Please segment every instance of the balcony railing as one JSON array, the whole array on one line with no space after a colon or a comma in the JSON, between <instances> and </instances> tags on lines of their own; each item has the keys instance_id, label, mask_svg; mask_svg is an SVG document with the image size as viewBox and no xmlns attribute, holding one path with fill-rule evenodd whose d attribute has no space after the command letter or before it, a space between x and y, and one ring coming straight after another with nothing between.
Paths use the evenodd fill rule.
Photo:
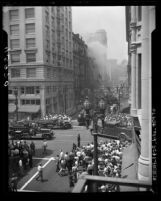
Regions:
<instances>
[{"instance_id":1,"label":"balcony railing","mask_svg":"<svg viewBox=\"0 0 161 201\"><path fill-rule=\"evenodd\" d=\"M119 192L119 186L123 186L132 187L141 188L141 191L150 191L152 187L152 185L150 182L146 181L147 182L143 181L135 180L121 178L117 178L105 177L100 176L84 175L85 176L80 176L80 178L77 183L72 192L73 193L96 192L98 191L98 188L96 186L100 184L112 184L117 186ZM85 190L87 186L87 190L85 192ZM140 190L135 190L138 191Z\"/></svg>"}]
</instances>

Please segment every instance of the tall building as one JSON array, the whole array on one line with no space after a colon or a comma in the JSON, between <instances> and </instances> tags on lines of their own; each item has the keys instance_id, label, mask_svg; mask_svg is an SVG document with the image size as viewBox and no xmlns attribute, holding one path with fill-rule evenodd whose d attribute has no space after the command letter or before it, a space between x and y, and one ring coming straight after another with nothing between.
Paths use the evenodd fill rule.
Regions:
<instances>
[{"instance_id":1,"label":"tall building","mask_svg":"<svg viewBox=\"0 0 161 201\"><path fill-rule=\"evenodd\" d=\"M4 7L3 18L3 27L8 34L9 57L8 66L9 78L8 76L9 84L9 116L13 117L16 109L15 102L17 98L18 102L18 110L19 118L25 118L29 115L31 118L43 116L50 113L57 113L64 112L68 113L73 109L74 105L73 72L73 55L72 32L72 14L71 7L33 7ZM16 97L15 95L15 89L19 91Z\"/></svg>"},{"instance_id":2,"label":"tall building","mask_svg":"<svg viewBox=\"0 0 161 201\"><path fill-rule=\"evenodd\" d=\"M86 85L88 85L87 81L88 71L87 48L87 46L80 36L79 34L74 34L73 32L73 60L74 74L74 78L75 96L76 105L78 105L80 101L81 97L83 97L84 91L85 88L89 86Z\"/></svg>"},{"instance_id":3,"label":"tall building","mask_svg":"<svg viewBox=\"0 0 161 201\"><path fill-rule=\"evenodd\" d=\"M152 97L151 82L152 58L151 54L152 46L152 33L156 27L156 23L155 18L156 10L155 6L126 6L126 32L127 36L129 60L128 65L131 81L131 115L139 118L141 128L140 132L141 142L141 152L138 159L138 180L146 180L152 182L152 117L151 119L152 113L152 105L151 101Z\"/></svg>"}]
</instances>

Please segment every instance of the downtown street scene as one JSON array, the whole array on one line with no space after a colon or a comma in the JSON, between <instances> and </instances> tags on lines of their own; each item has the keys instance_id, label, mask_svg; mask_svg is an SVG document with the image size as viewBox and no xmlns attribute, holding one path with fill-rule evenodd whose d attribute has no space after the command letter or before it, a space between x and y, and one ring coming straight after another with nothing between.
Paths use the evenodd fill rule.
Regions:
<instances>
[{"instance_id":1,"label":"downtown street scene","mask_svg":"<svg viewBox=\"0 0 161 201\"><path fill-rule=\"evenodd\" d=\"M155 167L152 161L152 142L151 69L152 33L156 28L155 16L156 12L156 6L97 6L93 7L59 6L3 6L3 35L5 64L8 70L8 76L4 85L8 87L8 143L7 147L8 155L8 192L45 192L58 193L121 192L133 192L144 191L153 192L153 181L156 180L155 173Z\"/></svg>"}]
</instances>

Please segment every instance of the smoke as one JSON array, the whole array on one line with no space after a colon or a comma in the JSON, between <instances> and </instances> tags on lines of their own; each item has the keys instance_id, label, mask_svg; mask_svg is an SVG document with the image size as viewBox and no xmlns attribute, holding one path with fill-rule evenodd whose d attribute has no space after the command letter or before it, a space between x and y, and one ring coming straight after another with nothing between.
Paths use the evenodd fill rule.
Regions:
<instances>
[{"instance_id":1,"label":"smoke","mask_svg":"<svg viewBox=\"0 0 161 201\"><path fill-rule=\"evenodd\" d=\"M87 44L88 46L88 55L89 57L94 58L95 63L97 66L98 67L99 71L101 74L102 76L105 72L106 71L107 73L107 48L99 42L98 41L94 41L92 42L91 42Z\"/></svg>"}]
</instances>

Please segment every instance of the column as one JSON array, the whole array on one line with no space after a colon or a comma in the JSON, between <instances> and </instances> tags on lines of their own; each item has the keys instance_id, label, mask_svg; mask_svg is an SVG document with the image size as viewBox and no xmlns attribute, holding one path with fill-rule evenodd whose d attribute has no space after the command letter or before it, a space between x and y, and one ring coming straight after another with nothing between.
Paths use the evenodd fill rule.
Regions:
<instances>
[{"instance_id":1,"label":"column","mask_svg":"<svg viewBox=\"0 0 161 201\"><path fill-rule=\"evenodd\" d=\"M41 110L41 118L43 118L46 114L46 107L45 94L45 86L44 86L42 87L41 88L41 92L40 90L41 98L40 102Z\"/></svg>"},{"instance_id":2,"label":"column","mask_svg":"<svg viewBox=\"0 0 161 201\"><path fill-rule=\"evenodd\" d=\"M131 81L132 79L131 86L131 115L133 116L137 115L136 104L136 49L135 44L133 44L136 40L136 32L135 28L136 24L136 8L135 6L131 6L131 25L130 23L131 29L131 35L132 33L131 38Z\"/></svg>"},{"instance_id":3,"label":"column","mask_svg":"<svg viewBox=\"0 0 161 201\"><path fill-rule=\"evenodd\" d=\"M141 80L142 88L141 87L142 93L142 115L141 122L142 120L141 137L141 154L138 161L138 179L141 180L150 180L151 182L150 167L152 162L150 159L150 150L152 147L150 146L151 134L151 130L149 126L151 122L149 121L150 117L150 113L151 109L148 107L151 107L150 103L151 93L149 90L150 84L151 75L149 73L150 64L150 60L149 57L151 56L149 50L150 50L149 39L149 10L148 6L143 6L142 9L142 73L141 71L142 76Z\"/></svg>"},{"instance_id":4,"label":"column","mask_svg":"<svg viewBox=\"0 0 161 201\"><path fill-rule=\"evenodd\" d=\"M139 106L139 74L138 67L139 69L138 62L138 57L139 57L137 53L136 56L136 108L138 112Z\"/></svg>"}]
</instances>

